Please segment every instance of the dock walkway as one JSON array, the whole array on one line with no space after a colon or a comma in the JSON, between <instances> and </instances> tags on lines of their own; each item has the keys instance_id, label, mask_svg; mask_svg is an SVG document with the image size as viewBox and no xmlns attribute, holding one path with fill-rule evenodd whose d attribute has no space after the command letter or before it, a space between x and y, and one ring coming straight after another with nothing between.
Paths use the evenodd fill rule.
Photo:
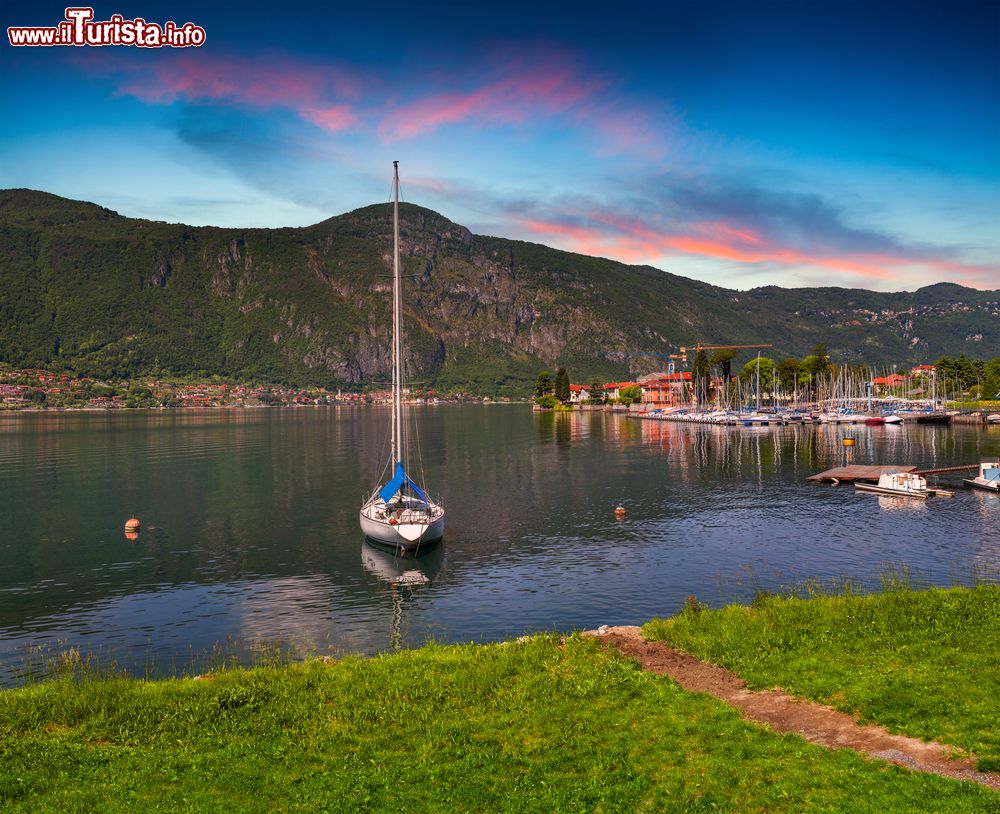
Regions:
<instances>
[{"instance_id":1,"label":"dock walkway","mask_svg":"<svg viewBox=\"0 0 1000 814\"><path fill-rule=\"evenodd\" d=\"M898 472L907 473L917 471L917 466L889 465L870 466L860 465L851 465L847 466L836 467L808 477L807 481L831 482L835 483L844 482L864 481L877 482L883 473L893 473Z\"/></svg>"}]
</instances>

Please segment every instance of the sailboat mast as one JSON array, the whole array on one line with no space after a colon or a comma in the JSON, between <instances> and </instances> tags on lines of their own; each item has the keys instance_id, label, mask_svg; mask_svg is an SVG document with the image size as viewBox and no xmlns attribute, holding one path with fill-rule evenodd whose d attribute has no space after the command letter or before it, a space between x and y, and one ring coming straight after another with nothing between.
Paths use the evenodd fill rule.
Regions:
<instances>
[{"instance_id":1,"label":"sailboat mast","mask_svg":"<svg viewBox=\"0 0 1000 814\"><path fill-rule=\"evenodd\" d=\"M393 207L393 406L392 429L392 452L393 464L401 461L403 448L402 427L402 385L401 328L400 260L399 247L399 192L398 161L393 161L394 170L393 189L394 202Z\"/></svg>"}]
</instances>

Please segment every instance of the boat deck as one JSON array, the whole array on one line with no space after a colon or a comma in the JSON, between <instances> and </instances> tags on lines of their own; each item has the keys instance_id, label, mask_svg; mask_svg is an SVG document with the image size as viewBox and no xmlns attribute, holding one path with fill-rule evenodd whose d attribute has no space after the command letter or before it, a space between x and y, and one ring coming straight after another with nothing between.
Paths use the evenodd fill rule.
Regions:
<instances>
[{"instance_id":1,"label":"boat deck","mask_svg":"<svg viewBox=\"0 0 1000 814\"><path fill-rule=\"evenodd\" d=\"M883 473L909 473L917 470L917 466L889 465L868 466L862 465L851 465L847 466L836 467L808 477L807 481L828 482L836 483L861 481L866 482L877 482Z\"/></svg>"}]
</instances>

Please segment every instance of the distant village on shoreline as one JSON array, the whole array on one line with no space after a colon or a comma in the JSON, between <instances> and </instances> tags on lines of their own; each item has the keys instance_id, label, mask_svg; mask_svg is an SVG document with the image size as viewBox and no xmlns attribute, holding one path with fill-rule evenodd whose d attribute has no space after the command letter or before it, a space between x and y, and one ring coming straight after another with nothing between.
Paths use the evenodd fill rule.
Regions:
<instances>
[{"instance_id":1,"label":"distant village on shoreline","mask_svg":"<svg viewBox=\"0 0 1000 814\"><path fill-rule=\"evenodd\" d=\"M392 403L389 389L358 392L311 387L300 388L283 385L247 384L216 379L191 382L142 377L125 380L108 381L37 369L17 369L0 367L0 410L110 410L135 408L166 409L336 405ZM408 400L413 403L428 403L482 401L483 397L461 391L442 394L435 390L412 389ZM512 401L508 397L489 400Z\"/></svg>"},{"instance_id":2,"label":"distant village on shoreline","mask_svg":"<svg viewBox=\"0 0 1000 814\"><path fill-rule=\"evenodd\" d=\"M218 377L200 380L138 377L127 380L106 380L41 369L19 369L0 363L0 411L231 408L235 407L360 405L392 403L389 389L351 390L228 381ZM585 409L600 405L638 409L660 407L678 407L695 401L691 371L650 373L627 381L568 385L565 399L548 398L554 403L558 400L563 408ZM548 387L548 373L542 373L533 395L522 398L495 397L458 389L444 392L433 389L413 388L406 391L408 404L488 402L535 402L536 408L553 389ZM912 398L926 395L925 386L936 377L936 365L920 364L901 372L870 378L873 396L883 396L903 391ZM724 390L724 382L716 376L708 381L712 389Z\"/></svg>"}]
</instances>

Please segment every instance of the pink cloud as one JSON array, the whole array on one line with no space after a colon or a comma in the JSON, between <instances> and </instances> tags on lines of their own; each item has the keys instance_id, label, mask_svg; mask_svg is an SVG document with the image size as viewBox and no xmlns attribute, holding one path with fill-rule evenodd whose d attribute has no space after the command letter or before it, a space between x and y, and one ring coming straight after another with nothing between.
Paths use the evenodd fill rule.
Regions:
<instances>
[{"instance_id":1,"label":"pink cloud","mask_svg":"<svg viewBox=\"0 0 1000 814\"><path fill-rule=\"evenodd\" d=\"M382 116L377 132L386 142L414 138L450 125L530 127L540 124L562 126L583 136L594 144L594 151L598 156L639 150L645 157L661 158L664 151L665 129L661 107L653 109L627 101L611 80L588 71L568 54L538 45L524 48L513 59L506 48L501 58L495 54L461 75L459 89L451 75L433 91L423 90L406 102L390 107Z\"/></svg>"},{"instance_id":2,"label":"pink cloud","mask_svg":"<svg viewBox=\"0 0 1000 814\"><path fill-rule=\"evenodd\" d=\"M231 105L260 110L279 108L291 110L320 128L336 131L356 127L360 118L352 106L363 94L366 85L357 75L340 68L313 65L285 58L249 59L186 53L171 57L162 54L156 61L142 64L117 60L99 63L87 62L90 69L109 70L119 79L118 92L154 104L170 104L178 101Z\"/></svg>"},{"instance_id":3,"label":"pink cloud","mask_svg":"<svg viewBox=\"0 0 1000 814\"><path fill-rule=\"evenodd\" d=\"M526 127L558 125L590 141L597 156L636 151L647 157L662 158L666 127L662 110L627 101L611 81L584 69L572 56L543 46L524 46L515 57L487 54L463 72L404 78L394 83L405 101L393 102L382 95L386 80L376 74L317 64L286 56L239 57L204 53L159 54L157 59L138 63L109 53L79 61L87 71L109 74L120 92L153 104L191 103L234 106L257 111L279 108L293 111L304 120L329 131L358 130L370 124L384 141L412 139L451 125Z\"/></svg>"},{"instance_id":4,"label":"pink cloud","mask_svg":"<svg viewBox=\"0 0 1000 814\"><path fill-rule=\"evenodd\" d=\"M300 115L320 128L330 131L337 131L353 129L359 122L359 116L346 105L333 105L325 108L305 108L299 111Z\"/></svg>"},{"instance_id":5,"label":"pink cloud","mask_svg":"<svg viewBox=\"0 0 1000 814\"><path fill-rule=\"evenodd\" d=\"M605 87L604 81L579 77L569 67L537 66L531 70L516 71L511 75L485 83L473 89L436 93L401 106L389 112L379 127L379 134L386 140L411 138L437 129L444 125L466 122L477 124L521 124L538 115L549 117L560 114L582 103Z\"/></svg>"},{"instance_id":6,"label":"pink cloud","mask_svg":"<svg viewBox=\"0 0 1000 814\"><path fill-rule=\"evenodd\" d=\"M601 212L590 212L585 219L593 225L571 224L533 219L517 219L516 224L531 233L583 254L606 256L629 263L654 262L668 255L688 255L748 264L772 263L788 267L813 267L871 280L896 280L907 274L925 274L946 275L972 287L987 288L994 270L941 257L859 253L830 254L804 251L769 240L751 229L726 223L700 223L692 226L692 234L681 234L654 227L636 218L628 218Z\"/></svg>"}]
</instances>

